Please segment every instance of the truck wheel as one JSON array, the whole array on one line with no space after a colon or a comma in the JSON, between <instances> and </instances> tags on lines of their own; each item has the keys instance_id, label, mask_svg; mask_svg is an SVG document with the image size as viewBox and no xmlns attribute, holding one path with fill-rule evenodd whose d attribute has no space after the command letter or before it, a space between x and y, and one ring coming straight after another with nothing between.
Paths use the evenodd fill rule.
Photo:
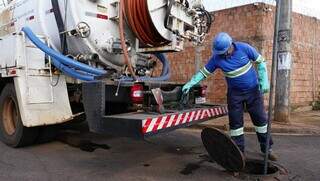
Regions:
<instances>
[{"instance_id":1,"label":"truck wheel","mask_svg":"<svg viewBox=\"0 0 320 181\"><path fill-rule=\"evenodd\" d=\"M38 127L28 128L23 125L21 118L17 99L14 86L12 83L8 83L2 91L0 98L0 140L9 146L14 148L26 146L33 144L38 134Z\"/></svg>"}]
</instances>

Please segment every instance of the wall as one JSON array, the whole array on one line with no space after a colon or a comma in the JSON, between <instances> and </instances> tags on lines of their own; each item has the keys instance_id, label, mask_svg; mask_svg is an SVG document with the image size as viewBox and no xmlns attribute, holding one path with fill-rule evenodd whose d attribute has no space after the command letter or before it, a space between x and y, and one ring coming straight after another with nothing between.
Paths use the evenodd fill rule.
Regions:
<instances>
[{"instance_id":1,"label":"wall","mask_svg":"<svg viewBox=\"0 0 320 181\"><path fill-rule=\"evenodd\" d=\"M214 13L214 22L211 30L203 46L201 68L211 56L211 41L215 34L221 31L228 32L235 40L247 42L256 47L266 59L270 70L272 56L274 15L274 6L261 3L257 5L252 4L224 10L221 10ZM295 13L293 15L293 65L291 87L291 101L293 107L306 106L311 104L311 102L318 99L319 92L320 66L319 57L317 53L320 49L320 24L318 19ZM187 44L186 49L182 52L172 54L168 55L171 61L172 73L172 81L183 83L189 80L195 72L195 49L191 44ZM216 73L205 81L205 84L208 85L208 97L211 102L222 103L226 103L226 85L221 71L216 71Z\"/></svg>"},{"instance_id":2,"label":"wall","mask_svg":"<svg viewBox=\"0 0 320 181\"><path fill-rule=\"evenodd\" d=\"M264 3L272 5L275 5L276 1L274 0L222 0L224 1L218 0L203 0L205 7L210 11L214 11L221 10L244 5L256 3ZM320 5L320 1L318 0L294 0L292 1L293 5L293 11L302 14L309 16L320 18L320 10L319 12L318 8Z\"/></svg>"}]
</instances>

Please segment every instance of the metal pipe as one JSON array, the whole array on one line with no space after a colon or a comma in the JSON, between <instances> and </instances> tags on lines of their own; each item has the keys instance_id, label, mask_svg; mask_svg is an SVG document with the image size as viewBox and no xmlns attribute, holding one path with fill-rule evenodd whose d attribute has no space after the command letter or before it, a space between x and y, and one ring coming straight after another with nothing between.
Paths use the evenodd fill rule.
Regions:
<instances>
[{"instance_id":1,"label":"metal pipe","mask_svg":"<svg viewBox=\"0 0 320 181\"><path fill-rule=\"evenodd\" d=\"M100 59L98 54L94 53L91 53L87 54L81 54L77 55L75 59L80 61L81 62L99 62Z\"/></svg>"},{"instance_id":2,"label":"metal pipe","mask_svg":"<svg viewBox=\"0 0 320 181\"><path fill-rule=\"evenodd\" d=\"M167 58L164 54L160 53L154 55L160 60L163 65L163 68L160 76L158 77L147 77L149 76L142 77L138 77L137 80L140 81L165 81L169 80L171 75L170 70L169 60ZM125 77L121 78L121 81L133 81L135 80L131 77Z\"/></svg>"},{"instance_id":3,"label":"metal pipe","mask_svg":"<svg viewBox=\"0 0 320 181\"><path fill-rule=\"evenodd\" d=\"M199 45L197 45L195 49L196 54L195 59L195 72L198 72L200 70L200 66L202 59L202 53L201 53L203 49L203 47Z\"/></svg>"},{"instance_id":4,"label":"metal pipe","mask_svg":"<svg viewBox=\"0 0 320 181\"><path fill-rule=\"evenodd\" d=\"M268 118L268 122L266 147L264 161L264 175L266 175L268 170L268 162L270 143L271 137L272 123L273 103L274 89L276 82L277 71L277 67L278 65L277 60L278 34L279 27L280 11L280 5L279 0L276 0L276 9L274 26L274 30L273 49L272 66L271 75L270 90L269 99Z\"/></svg>"}]
</instances>

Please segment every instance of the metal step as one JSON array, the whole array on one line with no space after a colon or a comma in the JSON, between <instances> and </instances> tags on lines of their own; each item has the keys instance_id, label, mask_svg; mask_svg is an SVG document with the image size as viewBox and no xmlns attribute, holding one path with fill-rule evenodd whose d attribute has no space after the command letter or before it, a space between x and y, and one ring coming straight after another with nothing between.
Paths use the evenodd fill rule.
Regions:
<instances>
[{"instance_id":1,"label":"metal step","mask_svg":"<svg viewBox=\"0 0 320 181\"><path fill-rule=\"evenodd\" d=\"M194 108L183 110L172 110L164 114L147 112L135 112L113 115L105 115L106 106L111 106L105 104L105 98L106 90L104 82L91 82L89 83L83 83L83 100L86 116L89 126L91 132L102 134L109 134L117 136L121 136L139 138L143 138L155 135L161 133L168 132L179 128L186 127L206 121L215 118L227 115L227 106L223 105L198 105Z\"/></svg>"},{"instance_id":2,"label":"metal step","mask_svg":"<svg viewBox=\"0 0 320 181\"><path fill-rule=\"evenodd\" d=\"M179 128L188 127L192 125L200 123L208 120L220 117L227 115L227 106L214 106L212 107L208 107L192 109L181 111L176 111L171 113L163 114L140 112L135 112L123 114L102 117L100 121L97 120L93 122L89 123L91 131L97 132L105 134L110 134L119 136L123 136L139 138L144 138L155 135L160 133L164 133L172 131Z\"/></svg>"}]
</instances>

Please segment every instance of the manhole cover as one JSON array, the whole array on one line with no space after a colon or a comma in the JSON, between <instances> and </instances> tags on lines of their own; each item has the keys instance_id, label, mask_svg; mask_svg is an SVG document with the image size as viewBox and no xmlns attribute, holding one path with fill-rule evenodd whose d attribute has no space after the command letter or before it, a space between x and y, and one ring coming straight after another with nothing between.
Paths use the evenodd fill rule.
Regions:
<instances>
[{"instance_id":1,"label":"manhole cover","mask_svg":"<svg viewBox=\"0 0 320 181\"><path fill-rule=\"evenodd\" d=\"M243 170L245 166L245 160L243 154L234 142L228 135L221 131L217 129L211 128L206 128L202 131L201 135L202 141L207 151L214 161L215 161L224 168L229 171L234 172L239 172Z\"/></svg>"}]
</instances>

